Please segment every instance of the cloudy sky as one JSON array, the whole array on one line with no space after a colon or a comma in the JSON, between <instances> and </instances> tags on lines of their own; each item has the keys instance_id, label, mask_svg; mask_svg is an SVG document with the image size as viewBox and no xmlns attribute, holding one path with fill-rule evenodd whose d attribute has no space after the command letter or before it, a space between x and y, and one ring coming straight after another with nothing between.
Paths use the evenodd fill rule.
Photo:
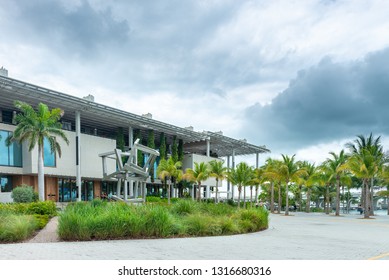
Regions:
<instances>
[{"instance_id":1,"label":"cloudy sky","mask_svg":"<svg viewBox=\"0 0 389 280\"><path fill-rule=\"evenodd\" d=\"M191 125L197 130L224 131L225 135L241 139L245 138L253 144L266 145L273 152L261 158L296 153L298 158L318 162L326 158L329 151L338 151L358 134L370 134L381 135L385 148L389 146L389 0L371 0L264 1L194 0L139 1L71 0L55 1L47 0L0 0L0 65L10 70L8 76L81 97L92 94L98 102L139 114L150 112L156 119L184 127Z\"/></svg>"}]
</instances>

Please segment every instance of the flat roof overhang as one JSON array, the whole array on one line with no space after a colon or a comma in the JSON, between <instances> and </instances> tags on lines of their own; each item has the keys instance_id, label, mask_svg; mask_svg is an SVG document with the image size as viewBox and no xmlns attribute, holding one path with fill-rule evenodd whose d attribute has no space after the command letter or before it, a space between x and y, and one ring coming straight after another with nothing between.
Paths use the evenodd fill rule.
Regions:
<instances>
[{"instance_id":1,"label":"flat roof overhang","mask_svg":"<svg viewBox=\"0 0 389 280\"><path fill-rule=\"evenodd\" d=\"M153 130L155 134L155 141L159 143L160 133L165 133L169 143L171 143L174 135L178 139L182 139L184 143L184 149L186 153L190 153L205 154L207 147L206 140L210 140L210 150L219 157L232 155L233 151L237 155L242 155L271 152L263 146L257 146L241 140L237 140L217 133L207 131L203 132L197 132L131 113L82 98L77 97L7 77L0 76L0 106L11 110L15 110L14 103L15 100L20 100L28 103L33 106L37 106L41 102L46 104L51 108L55 108L60 107L65 113L63 120L75 123L75 111L81 112L81 122L83 126L97 129L108 136L116 135L118 127L123 127L124 133L128 135L129 127L142 130L142 139L147 139L147 130Z\"/></svg>"}]
</instances>

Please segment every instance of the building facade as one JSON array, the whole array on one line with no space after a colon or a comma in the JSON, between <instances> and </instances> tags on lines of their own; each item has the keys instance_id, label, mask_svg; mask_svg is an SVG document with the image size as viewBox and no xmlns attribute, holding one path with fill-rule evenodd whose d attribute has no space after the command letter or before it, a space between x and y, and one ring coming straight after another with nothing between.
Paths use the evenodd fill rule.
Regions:
<instances>
[{"instance_id":1,"label":"building facade","mask_svg":"<svg viewBox=\"0 0 389 280\"><path fill-rule=\"evenodd\" d=\"M16 100L26 102L34 107L41 102L46 104L51 108L61 108L64 112L61 122L67 137L70 141L69 145L59 140L62 150L62 158L51 153L48 142L44 144L45 199L60 202L66 202L78 200L90 200L100 197L104 194L117 194L116 182L103 180L102 163L99 154L111 151L123 144L125 150L131 149L133 141L138 137L146 146L152 134L154 145L158 150L161 144L165 141L167 153L171 153L174 141L182 145L181 149L184 155L183 164L184 168L193 168L194 162L203 161L207 162L213 159L226 158L228 165L234 166L234 155L257 154L269 151L263 146L256 146L245 141L235 139L224 136L220 133L206 132L196 132L191 128L183 128L154 120L150 114L141 116L127 112L94 102L93 97L89 95L84 98L78 98L70 95L17 80L8 77L8 72L3 71L0 79L0 202L11 202L11 192L14 187L24 184L32 186L37 190L37 161L38 153L36 148L30 152L26 143L13 143L9 146L5 145L5 140L16 128L15 117L18 112L13 105ZM148 184L148 192L153 194L160 193L161 182L156 177L156 169L159 159L157 159ZM206 197L210 197L209 187L214 185L214 181L209 180L205 183ZM108 168L115 171L115 161L110 161ZM136 189L131 194L136 197L138 189Z\"/></svg>"}]
</instances>

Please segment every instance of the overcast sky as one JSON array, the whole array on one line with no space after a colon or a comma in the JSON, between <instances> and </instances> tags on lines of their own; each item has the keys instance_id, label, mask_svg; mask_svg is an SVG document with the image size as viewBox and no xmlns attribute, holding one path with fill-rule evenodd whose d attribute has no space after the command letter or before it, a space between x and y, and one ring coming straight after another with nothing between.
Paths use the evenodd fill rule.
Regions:
<instances>
[{"instance_id":1,"label":"overcast sky","mask_svg":"<svg viewBox=\"0 0 389 280\"><path fill-rule=\"evenodd\" d=\"M273 153L261 156L261 162L268 156L279 157L280 153L297 154L298 158L318 162L324 160L330 151L338 151L358 134L367 135L371 132L382 137L385 148L389 147L389 0L339 1L332 0L302 1L230 1L226 0L164 1L130 1L22 0L14 1L0 0L0 65L8 69L11 77L81 97L91 94L95 96L95 101L138 114L151 112L154 118L183 127L191 125L197 130L223 131L225 135L240 139L245 138L255 145L266 145Z\"/></svg>"}]
</instances>

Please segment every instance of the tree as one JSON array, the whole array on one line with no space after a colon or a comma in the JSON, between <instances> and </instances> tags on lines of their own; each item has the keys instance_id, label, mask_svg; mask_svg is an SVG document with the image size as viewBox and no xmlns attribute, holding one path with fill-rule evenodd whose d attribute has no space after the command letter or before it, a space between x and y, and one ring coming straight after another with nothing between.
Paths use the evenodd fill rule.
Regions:
<instances>
[{"instance_id":1,"label":"tree","mask_svg":"<svg viewBox=\"0 0 389 280\"><path fill-rule=\"evenodd\" d=\"M159 149L160 157L161 161L163 159L167 159L166 146L166 138L164 133L162 132L160 135L160 145Z\"/></svg>"},{"instance_id":2,"label":"tree","mask_svg":"<svg viewBox=\"0 0 389 280\"><path fill-rule=\"evenodd\" d=\"M363 184L365 189L363 193L362 197L367 196L364 201L372 201L365 208L365 213L370 208L370 215L374 215L373 198L373 194L374 178L378 175L384 164L387 160L383 152L383 148L380 141L380 136L375 138L372 133L367 137L362 135L358 135L356 139L352 142L346 143L346 147L350 150L351 155L360 155L360 159L365 158L365 160L367 155L366 152L368 152L369 156L369 163L376 166L371 170L372 172L374 168L374 174L370 174L371 176L369 178L370 182L364 182ZM370 192L368 191L370 186Z\"/></svg>"},{"instance_id":3,"label":"tree","mask_svg":"<svg viewBox=\"0 0 389 280\"><path fill-rule=\"evenodd\" d=\"M174 179L181 179L182 175L182 171L180 170L181 166L181 162L177 161L175 163L171 156L168 160L162 159L157 169L157 175L164 183L167 188L168 204L170 204L171 192L171 184Z\"/></svg>"},{"instance_id":4,"label":"tree","mask_svg":"<svg viewBox=\"0 0 389 280\"><path fill-rule=\"evenodd\" d=\"M62 125L59 121L63 113L62 109L55 108L50 111L47 105L39 103L36 112L32 106L24 102L19 101L15 101L15 107L21 111L15 118L17 126L14 132L6 140L7 145L10 145L14 140L20 143L27 142L30 153L34 149L37 144L38 148L38 188L39 198L41 201L45 200L44 179L44 173L43 150L44 140L47 139L52 153L57 154L61 158L61 147L57 140L57 137L62 139L66 144L70 143L62 129Z\"/></svg>"},{"instance_id":5,"label":"tree","mask_svg":"<svg viewBox=\"0 0 389 280\"><path fill-rule=\"evenodd\" d=\"M230 170L227 174L227 178L232 184L237 186L238 188L238 208L240 208L240 204L242 187L250 186L249 185L252 179L253 175L252 169L244 162L240 162L236 167L236 168Z\"/></svg>"},{"instance_id":6,"label":"tree","mask_svg":"<svg viewBox=\"0 0 389 280\"><path fill-rule=\"evenodd\" d=\"M223 166L225 162L217 160L211 160L208 165L209 169L208 171L210 177L214 177L216 181L216 184L215 205L218 201L218 194L219 180L220 182L222 181L226 178L227 168L228 167Z\"/></svg>"},{"instance_id":7,"label":"tree","mask_svg":"<svg viewBox=\"0 0 389 280\"><path fill-rule=\"evenodd\" d=\"M336 181L336 211L335 215L338 216L340 215L340 186L341 180L346 174L347 169L346 168L346 164L348 156L345 154L344 150L341 150L339 154L332 152L328 153L332 156L332 158L328 158L324 161L323 165L324 171L330 175L329 181L330 180L334 178Z\"/></svg>"},{"instance_id":8,"label":"tree","mask_svg":"<svg viewBox=\"0 0 389 280\"><path fill-rule=\"evenodd\" d=\"M281 181L281 176L279 171L279 167L282 165L281 161L268 158L265 165L263 166L264 170L263 176L265 181L266 180L270 181L271 186L270 187L271 198L270 201L270 209L271 213L274 213L274 187L276 183ZM281 203L281 184L279 184L279 198L278 213L280 213Z\"/></svg>"},{"instance_id":9,"label":"tree","mask_svg":"<svg viewBox=\"0 0 389 280\"><path fill-rule=\"evenodd\" d=\"M373 199L374 183L374 179L378 174L378 172L382 169L383 165L387 160L383 152L383 147L381 144L380 136L375 138L371 132L370 135L366 137L362 135L357 135L357 138L352 142L346 143L346 147L351 151L349 152L353 155L357 154L361 154L363 150L368 150L370 155L374 158L375 163L377 166L376 173L370 179L370 183L364 186L369 189L370 184L370 194L368 190L365 190L364 194L370 196L367 199L371 201L369 207L364 209L370 209L370 215L374 215Z\"/></svg>"},{"instance_id":10,"label":"tree","mask_svg":"<svg viewBox=\"0 0 389 280\"><path fill-rule=\"evenodd\" d=\"M175 136L173 136L172 150L172 154L171 156L174 162L177 162L179 157L178 154L178 150L177 137Z\"/></svg>"},{"instance_id":11,"label":"tree","mask_svg":"<svg viewBox=\"0 0 389 280\"><path fill-rule=\"evenodd\" d=\"M178 160L182 162L184 158L183 142L183 140L181 139L179 139L178 146Z\"/></svg>"},{"instance_id":12,"label":"tree","mask_svg":"<svg viewBox=\"0 0 389 280\"><path fill-rule=\"evenodd\" d=\"M288 193L289 191L288 186L290 182L293 182L298 183L300 177L308 175L304 168L299 168L295 161L295 155L292 156L292 157L282 154L283 161L279 169L279 172L285 183L286 203L285 215L289 215L289 206Z\"/></svg>"},{"instance_id":13,"label":"tree","mask_svg":"<svg viewBox=\"0 0 389 280\"><path fill-rule=\"evenodd\" d=\"M304 183L306 190L306 207L305 211L308 213L310 212L311 196L312 189L315 184L316 182L317 184L317 169L314 164L309 163L304 161L301 166L306 170L307 174L304 178Z\"/></svg>"},{"instance_id":14,"label":"tree","mask_svg":"<svg viewBox=\"0 0 389 280\"><path fill-rule=\"evenodd\" d=\"M196 182L198 187L197 194L197 200L201 202L201 182L202 182L209 178L208 168L206 163L202 162L200 163L194 162L195 167L194 169L188 168L183 178L189 181Z\"/></svg>"}]
</instances>

